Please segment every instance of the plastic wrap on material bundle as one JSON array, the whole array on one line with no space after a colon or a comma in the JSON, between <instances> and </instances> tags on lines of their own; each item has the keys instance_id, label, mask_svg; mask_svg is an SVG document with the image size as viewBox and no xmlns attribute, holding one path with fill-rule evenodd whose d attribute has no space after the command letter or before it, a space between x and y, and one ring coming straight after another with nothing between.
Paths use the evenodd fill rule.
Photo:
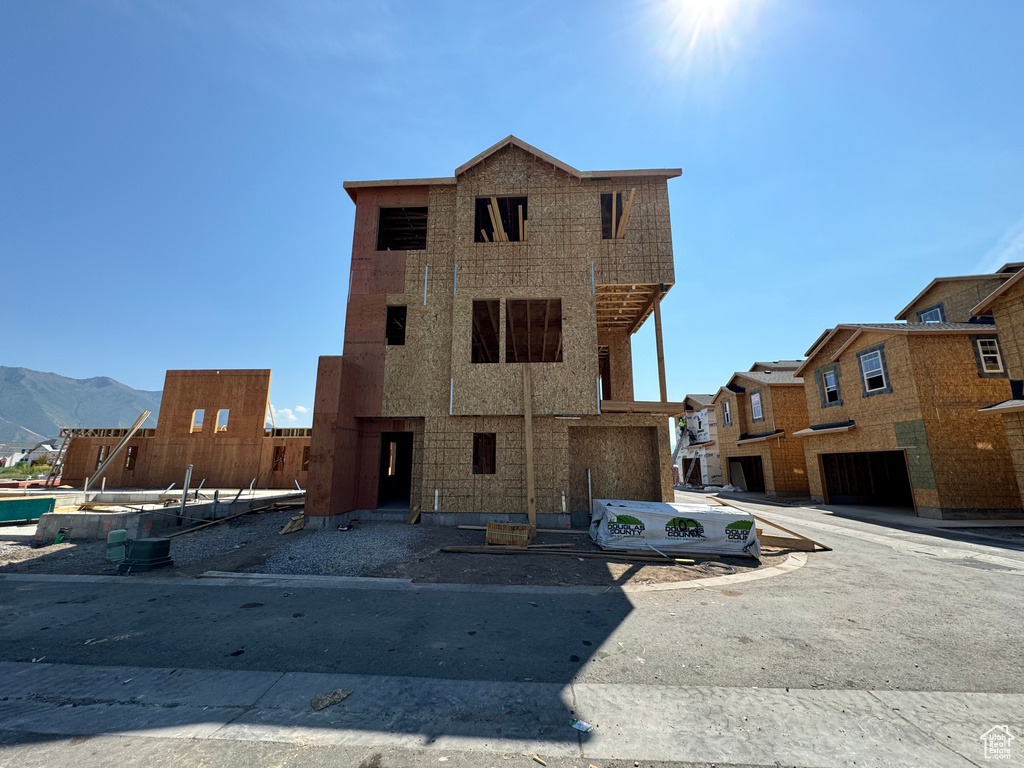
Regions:
<instances>
[{"instance_id":1,"label":"plastic wrap on material bundle","mask_svg":"<svg viewBox=\"0 0 1024 768\"><path fill-rule=\"evenodd\" d=\"M760 557L760 548L753 515L736 509L713 505L595 499L593 503L590 536L598 545L614 549L649 549L655 551L678 553L700 553Z\"/></svg>"}]
</instances>

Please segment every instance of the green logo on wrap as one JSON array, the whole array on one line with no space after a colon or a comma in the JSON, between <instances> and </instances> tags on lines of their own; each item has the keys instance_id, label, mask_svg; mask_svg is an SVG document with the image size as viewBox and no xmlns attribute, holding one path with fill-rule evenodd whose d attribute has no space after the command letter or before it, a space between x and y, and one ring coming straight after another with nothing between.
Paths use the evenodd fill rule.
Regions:
<instances>
[{"instance_id":1,"label":"green logo on wrap","mask_svg":"<svg viewBox=\"0 0 1024 768\"><path fill-rule=\"evenodd\" d=\"M608 533L613 535L628 536L641 536L645 529L643 522L639 519L631 515L618 515L613 519L609 520L607 527Z\"/></svg>"},{"instance_id":2,"label":"green logo on wrap","mask_svg":"<svg viewBox=\"0 0 1024 768\"><path fill-rule=\"evenodd\" d=\"M704 538L704 528L698 521L687 518L678 517L670 520L665 527L666 535L671 538Z\"/></svg>"},{"instance_id":3,"label":"green logo on wrap","mask_svg":"<svg viewBox=\"0 0 1024 768\"><path fill-rule=\"evenodd\" d=\"M726 535L728 540L744 541L748 538L750 531L753 526L753 521L747 520L740 520L726 525Z\"/></svg>"}]
</instances>

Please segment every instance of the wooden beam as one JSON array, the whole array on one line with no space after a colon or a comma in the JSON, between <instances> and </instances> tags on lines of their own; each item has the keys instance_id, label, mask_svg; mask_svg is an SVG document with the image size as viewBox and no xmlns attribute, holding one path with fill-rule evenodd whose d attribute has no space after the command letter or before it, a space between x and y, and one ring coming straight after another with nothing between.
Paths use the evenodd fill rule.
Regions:
<instances>
[{"instance_id":1,"label":"wooden beam","mask_svg":"<svg viewBox=\"0 0 1024 768\"><path fill-rule=\"evenodd\" d=\"M530 365L526 363L523 367L523 391L525 458L527 509L528 520L532 532L536 532L536 508L533 445L532 410L532 387Z\"/></svg>"},{"instance_id":2,"label":"wooden beam","mask_svg":"<svg viewBox=\"0 0 1024 768\"><path fill-rule=\"evenodd\" d=\"M653 292L633 324L630 328L630 335L636 332L642 324L650 310L659 299L660 290L658 287L654 287Z\"/></svg>"},{"instance_id":3,"label":"wooden beam","mask_svg":"<svg viewBox=\"0 0 1024 768\"><path fill-rule=\"evenodd\" d=\"M518 205L518 210L519 234L519 241L525 241L524 232L524 227L523 210L522 205Z\"/></svg>"},{"instance_id":4,"label":"wooden beam","mask_svg":"<svg viewBox=\"0 0 1024 768\"><path fill-rule=\"evenodd\" d=\"M487 234L485 229L481 229L480 231L483 238L485 242L491 242L491 241Z\"/></svg>"},{"instance_id":5,"label":"wooden beam","mask_svg":"<svg viewBox=\"0 0 1024 768\"><path fill-rule=\"evenodd\" d=\"M490 199L493 207L493 214L496 224L497 230L500 234L501 240L503 242L509 242L508 237L504 230L503 224L500 211L497 200L497 198L492 196Z\"/></svg>"},{"instance_id":6,"label":"wooden beam","mask_svg":"<svg viewBox=\"0 0 1024 768\"><path fill-rule=\"evenodd\" d=\"M526 362L528 363L534 361L532 346L531 323L530 300L526 298L526 321L527 349Z\"/></svg>"},{"instance_id":7,"label":"wooden beam","mask_svg":"<svg viewBox=\"0 0 1024 768\"><path fill-rule=\"evenodd\" d=\"M623 208L622 217L616 235L616 239L623 239L625 234L626 227L628 223L636 189L632 187L629 199Z\"/></svg>"},{"instance_id":8,"label":"wooden beam","mask_svg":"<svg viewBox=\"0 0 1024 768\"><path fill-rule=\"evenodd\" d=\"M550 300L545 300L545 310L544 327L542 343L541 358L541 362L546 362L546 353L548 332L550 305Z\"/></svg>"},{"instance_id":9,"label":"wooden beam","mask_svg":"<svg viewBox=\"0 0 1024 768\"><path fill-rule=\"evenodd\" d=\"M654 304L655 330L656 334L657 354L661 402L667 402L667 390L665 364L660 306L661 299L659 295Z\"/></svg>"},{"instance_id":10,"label":"wooden beam","mask_svg":"<svg viewBox=\"0 0 1024 768\"><path fill-rule=\"evenodd\" d=\"M498 227L495 212L489 204L488 206L488 212L492 225L492 229L494 242L502 242L502 241Z\"/></svg>"},{"instance_id":11,"label":"wooden beam","mask_svg":"<svg viewBox=\"0 0 1024 768\"><path fill-rule=\"evenodd\" d=\"M754 514L749 510L728 500L715 496L706 497L721 505L728 506L752 515L756 521L773 527L800 539L810 542L824 551L833 551L832 548L818 542L789 529L783 527L771 521Z\"/></svg>"}]
</instances>

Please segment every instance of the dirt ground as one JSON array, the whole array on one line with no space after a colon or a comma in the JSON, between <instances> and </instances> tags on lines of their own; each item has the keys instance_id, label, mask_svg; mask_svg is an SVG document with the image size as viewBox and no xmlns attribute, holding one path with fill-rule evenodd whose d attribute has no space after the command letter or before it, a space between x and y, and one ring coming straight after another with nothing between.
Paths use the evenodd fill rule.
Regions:
<instances>
[{"instance_id":1,"label":"dirt ground","mask_svg":"<svg viewBox=\"0 0 1024 768\"><path fill-rule=\"evenodd\" d=\"M755 570L784 562L790 551L765 548L760 563L750 558L685 556L696 560L694 565L669 565L536 554L521 555L442 553L441 547L451 545L484 545L484 532L428 525L407 526L399 523L365 522L349 533L332 529L279 535L279 531L295 512L279 512L245 517L172 539L171 552L175 566L131 575L135 578L170 577L195 577L207 571L364 576L408 579L420 583L453 583L562 586L648 584L683 581ZM105 560L105 542L70 542L33 550L26 542L0 542L0 573L113 574L116 568ZM538 544L573 544L569 552L600 552L586 534L541 534L532 542Z\"/></svg>"},{"instance_id":2,"label":"dirt ground","mask_svg":"<svg viewBox=\"0 0 1024 768\"><path fill-rule=\"evenodd\" d=\"M441 553L439 547L451 545L484 545L484 531L471 531L429 526L410 558L380 566L367 576L405 578L424 583L518 584L562 586L648 584L683 581L755 570L784 562L789 553L778 550L764 550L760 563L748 557L708 557L677 555L697 561L694 565L664 565L641 562L615 561L556 555L529 554L525 555ZM539 533L533 544L574 544L568 551L602 552L587 535Z\"/></svg>"}]
</instances>

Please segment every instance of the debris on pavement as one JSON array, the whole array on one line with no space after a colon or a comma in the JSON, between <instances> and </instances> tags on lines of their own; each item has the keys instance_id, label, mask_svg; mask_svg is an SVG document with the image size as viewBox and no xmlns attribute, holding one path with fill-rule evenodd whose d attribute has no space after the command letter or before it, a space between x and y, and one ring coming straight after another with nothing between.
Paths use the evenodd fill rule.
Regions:
<instances>
[{"instance_id":1,"label":"debris on pavement","mask_svg":"<svg viewBox=\"0 0 1024 768\"><path fill-rule=\"evenodd\" d=\"M589 733L593 730L594 726L584 721L577 719L572 719L569 724L575 729L580 731Z\"/></svg>"},{"instance_id":2,"label":"debris on pavement","mask_svg":"<svg viewBox=\"0 0 1024 768\"><path fill-rule=\"evenodd\" d=\"M310 712L319 712L342 701L352 694L352 690L346 689L337 689L329 693L319 694L313 697L310 702Z\"/></svg>"}]
</instances>

